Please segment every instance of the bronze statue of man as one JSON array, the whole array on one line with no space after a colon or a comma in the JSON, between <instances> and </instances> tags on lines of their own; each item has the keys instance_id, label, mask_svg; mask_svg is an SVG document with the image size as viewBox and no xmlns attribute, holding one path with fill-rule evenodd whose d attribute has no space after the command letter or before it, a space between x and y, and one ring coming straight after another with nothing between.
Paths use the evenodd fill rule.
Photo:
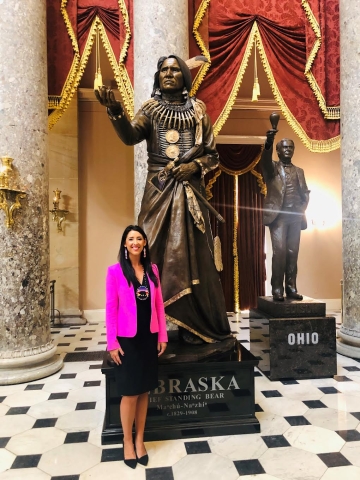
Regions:
<instances>
[{"instance_id":1,"label":"bronze statue of man","mask_svg":"<svg viewBox=\"0 0 360 480\"><path fill-rule=\"evenodd\" d=\"M271 280L273 300L278 301L284 301L284 276L285 278L285 291L288 298L302 300L303 296L298 293L296 284L297 272L297 264L301 231L307 228L305 213L309 200L309 191L307 187L303 170L291 163L295 148L293 140L285 138L278 142L276 146L279 161L272 161L273 146L276 129L272 129L267 132L267 138L260 162L267 189L267 194L264 202L263 223L269 226L273 251L272 264L272 276Z\"/></svg>"},{"instance_id":2,"label":"bronze statue of man","mask_svg":"<svg viewBox=\"0 0 360 480\"><path fill-rule=\"evenodd\" d=\"M198 202L191 187L195 188L205 196L204 175L219 165L212 128L204 103L189 95L192 81L190 71L185 62L175 55L159 58L151 99L143 104L133 120L128 119L120 102L116 101L113 92L104 86L95 94L101 104L107 107L109 117L120 139L127 145L134 145L146 139L148 155L148 172L138 222L148 236L152 259L158 266L161 274L162 288L167 319L178 326L180 336L186 343L197 343L220 341L231 336L222 288L213 260L213 242L208 211L202 202Z\"/></svg>"}]
</instances>

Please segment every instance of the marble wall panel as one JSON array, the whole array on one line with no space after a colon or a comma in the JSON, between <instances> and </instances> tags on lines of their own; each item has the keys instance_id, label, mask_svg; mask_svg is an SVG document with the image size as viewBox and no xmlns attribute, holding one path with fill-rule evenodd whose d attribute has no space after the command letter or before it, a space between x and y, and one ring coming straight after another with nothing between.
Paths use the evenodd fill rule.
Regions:
<instances>
[{"instance_id":1,"label":"marble wall panel","mask_svg":"<svg viewBox=\"0 0 360 480\"><path fill-rule=\"evenodd\" d=\"M79 218L78 211L79 207L78 150L78 119L77 96L75 96L67 110L50 132L49 137L49 210L53 208L52 202L54 195L53 191L57 188L62 191L59 205L59 209L64 209L70 211L62 224L62 232L57 232L57 223L52 221L50 213L50 274L51 280L56 280L55 289L55 308L59 310L62 316L74 314L80 315L79 302Z\"/></svg>"}]
</instances>

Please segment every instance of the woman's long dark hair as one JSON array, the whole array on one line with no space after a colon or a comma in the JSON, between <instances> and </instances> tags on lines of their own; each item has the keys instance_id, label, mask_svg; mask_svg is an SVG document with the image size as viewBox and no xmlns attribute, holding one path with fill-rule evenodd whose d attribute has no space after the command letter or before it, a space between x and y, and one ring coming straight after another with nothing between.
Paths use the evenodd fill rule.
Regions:
<instances>
[{"instance_id":1,"label":"woman's long dark hair","mask_svg":"<svg viewBox=\"0 0 360 480\"><path fill-rule=\"evenodd\" d=\"M137 225L129 225L124 231L121 240L118 258L121 267L124 275L128 282L130 287L130 284L134 285L137 279L133 268L130 259L125 259L125 249L124 245L126 241L128 235L130 231L135 231L141 234L146 241L146 246L142 252L141 251L140 261L144 268L145 273L146 273L157 288L158 284L158 279L153 271L150 256L150 252L148 246L148 240L146 235L142 228ZM144 251L146 247L146 256L144 256Z\"/></svg>"}]
</instances>

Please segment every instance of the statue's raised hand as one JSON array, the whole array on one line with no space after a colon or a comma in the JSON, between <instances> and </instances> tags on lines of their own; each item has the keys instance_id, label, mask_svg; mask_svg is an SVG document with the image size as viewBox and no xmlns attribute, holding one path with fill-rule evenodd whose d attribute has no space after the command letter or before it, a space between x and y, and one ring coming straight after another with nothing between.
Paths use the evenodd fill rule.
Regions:
<instances>
[{"instance_id":1,"label":"statue's raised hand","mask_svg":"<svg viewBox=\"0 0 360 480\"><path fill-rule=\"evenodd\" d=\"M106 107L113 112L118 112L122 111L122 106L120 102L115 99L115 97L114 93L111 88L105 87L107 86L102 86L101 88L97 89L94 90L95 95L100 104Z\"/></svg>"},{"instance_id":2,"label":"statue's raised hand","mask_svg":"<svg viewBox=\"0 0 360 480\"><path fill-rule=\"evenodd\" d=\"M268 130L266 134L266 143L269 148L272 144L273 146L275 136L278 131L279 130L273 129L269 130Z\"/></svg>"}]
</instances>

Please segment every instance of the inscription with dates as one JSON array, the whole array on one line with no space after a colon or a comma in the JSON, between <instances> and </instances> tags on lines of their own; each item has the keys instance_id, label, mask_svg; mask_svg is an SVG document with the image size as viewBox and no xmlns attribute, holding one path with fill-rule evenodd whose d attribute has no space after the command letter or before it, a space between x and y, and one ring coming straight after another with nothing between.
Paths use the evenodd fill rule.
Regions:
<instances>
[{"instance_id":1,"label":"inscription with dates","mask_svg":"<svg viewBox=\"0 0 360 480\"><path fill-rule=\"evenodd\" d=\"M239 399L245 400L250 394L249 390L242 387L242 379L234 375L204 376L197 377L194 375L186 378L160 378L158 388L151 392L149 396L149 418L158 416L167 417L180 417L184 419L194 417L206 417L217 414L220 412L231 412L238 409Z\"/></svg>"}]
</instances>

